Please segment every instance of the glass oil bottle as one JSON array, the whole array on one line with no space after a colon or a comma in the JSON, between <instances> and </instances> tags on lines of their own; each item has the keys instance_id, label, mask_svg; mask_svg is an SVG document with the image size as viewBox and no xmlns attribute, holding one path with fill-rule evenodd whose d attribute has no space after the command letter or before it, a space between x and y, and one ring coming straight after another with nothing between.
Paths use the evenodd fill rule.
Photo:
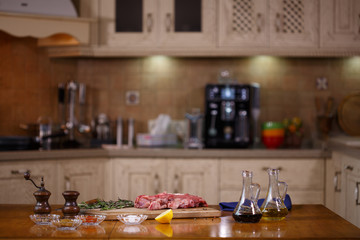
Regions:
<instances>
[{"instance_id":1,"label":"glass oil bottle","mask_svg":"<svg viewBox=\"0 0 360 240\"><path fill-rule=\"evenodd\" d=\"M237 222L246 223L256 223L260 221L262 214L260 209L257 203L260 191L260 184L252 183L252 179L253 173L249 171L242 171L243 181L243 186L241 196L239 201L233 213L233 217Z\"/></svg>"},{"instance_id":2,"label":"glass oil bottle","mask_svg":"<svg viewBox=\"0 0 360 240\"><path fill-rule=\"evenodd\" d=\"M269 169L267 170L269 177L269 184L267 194L265 199L261 207L262 213L265 220L276 220L278 221L284 219L288 213L288 209L286 207L284 203L284 199L286 194L287 188L287 183L278 181L279 169Z\"/></svg>"}]
</instances>

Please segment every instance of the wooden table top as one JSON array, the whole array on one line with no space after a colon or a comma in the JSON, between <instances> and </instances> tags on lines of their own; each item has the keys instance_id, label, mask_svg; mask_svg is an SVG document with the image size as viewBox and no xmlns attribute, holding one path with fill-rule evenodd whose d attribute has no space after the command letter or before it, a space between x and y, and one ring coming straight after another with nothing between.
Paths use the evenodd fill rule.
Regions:
<instances>
[{"instance_id":1,"label":"wooden table top","mask_svg":"<svg viewBox=\"0 0 360 240\"><path fill-rule=\"evenodd\" d=\"M268 221L262 220L258 223L248 224L234 222L230 212L223 212L222 217L218 218L173 219L171 224L159 224L154 220L147 220L140 225L131 226L125 225L118 221L105 221L98 226L92 227L80 226L76 231L58 231L52 227L35 225L28 216L32 214L33 205L0 205L0 238L15 238L19 239L30 238L70 238L105 239L134 238L138 239L145 238L156 238L158 239L171 237L180 239L215 238L213 239L226 238L265 239L275 238L290 239L360 239L360 229L334 213L322 205L294 205L293 208L285 219L281 221ZM61 215L61 211L54 211L52 212Z\"/></svg>"}]
</instances>

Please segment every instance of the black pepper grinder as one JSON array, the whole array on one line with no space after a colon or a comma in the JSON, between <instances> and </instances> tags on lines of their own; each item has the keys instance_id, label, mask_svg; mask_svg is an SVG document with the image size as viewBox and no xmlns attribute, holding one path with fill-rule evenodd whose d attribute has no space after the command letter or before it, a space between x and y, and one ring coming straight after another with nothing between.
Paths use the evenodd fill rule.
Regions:
<instances>
[{"instance_id":1,"label":"black pepper grinder","mask_svg":"<svg viewBox=\"0 0 360 240\"><path fill-rule=\"evenodd\" d=\"M33 183L35 187L40 189L33 193L33 194L35 197L37 202L34 208L34 213L37 214L47 214L51 213L51 208L48 202L48 200L51 194L48 190L45 189L44 184L44 179L45 178L41 177L41 185L40 187L36 185L32 179L30 179L30 172L26 172L24 173L24 177L26 180L30 180Z\"/></svg>"},{"instance_id":2,"label":"black pepper grinder","mask_svg":"<svg viewBox=\"0 0 360 240\"><path fill-rule=\"evenodd\" d=\"M64 216L64 218L74 218L80 211L80 209L76 201L80 193L76 191L66 191L61 194L63 195L65 199L65 203L62 209L62 212Z\"/></svg>"}]
</instances>

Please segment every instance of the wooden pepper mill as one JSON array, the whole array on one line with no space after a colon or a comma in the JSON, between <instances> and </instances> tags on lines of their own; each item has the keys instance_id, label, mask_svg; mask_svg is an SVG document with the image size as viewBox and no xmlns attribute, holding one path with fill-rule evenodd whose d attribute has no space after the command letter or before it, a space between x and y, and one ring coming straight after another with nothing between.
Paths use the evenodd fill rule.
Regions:
<instances>
[{"instance_id":1,"label":"wooden pepper mill","mask_svg":"<svg viewBox=\"0 0 360 240\"><path fill-rule=\"evenodd\" d=\"M61 194L63 195L65 199L65 203L62 209L62 212L64 216L64 218L74 218L80 211L80 209L76 201L80 193L76 191L66 191Z\"/></svg>"},{"instance_id":2,"label":"wooden pepper mill","mask_svg":"<svg viewBox=\"0 0 360 240\"><path fill-rule=\"evenodd\" d=\"M32 179L30 179L30 174L29 172L25 172L24 174L24 178L27 180L29 180L33 183L35 187L40 189L33 193L33 194L35 197L37 202L34 208L34 213L37 214L47 214L51 213L51 208L48 202L48 200L51 194L48 190L45 189L44 185L44 179L42 176L41 181L41 185L40 187L36 185Z\"/></svg>"}]
</instances>

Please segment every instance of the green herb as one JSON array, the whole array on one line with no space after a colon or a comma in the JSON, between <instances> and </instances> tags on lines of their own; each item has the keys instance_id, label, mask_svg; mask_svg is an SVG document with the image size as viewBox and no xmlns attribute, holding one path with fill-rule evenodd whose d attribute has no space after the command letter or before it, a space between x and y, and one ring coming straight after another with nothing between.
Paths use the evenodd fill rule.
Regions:
<instances>
[{"instance_id":1,"label":"green herb","mask_svg":"<svg viewBox=\"0 0 360 240\"><path fill-rule=\"evenodd\" d=\"M83 209L98 209L103 210L118 209L130 207L134 207L134 202L130 200L124 200L119 198L117 201L111 201L113 200L107 201L106 201L98 199L88 202L82 202L78 204L79 207Z\"/></svg>"}]
</instances>

